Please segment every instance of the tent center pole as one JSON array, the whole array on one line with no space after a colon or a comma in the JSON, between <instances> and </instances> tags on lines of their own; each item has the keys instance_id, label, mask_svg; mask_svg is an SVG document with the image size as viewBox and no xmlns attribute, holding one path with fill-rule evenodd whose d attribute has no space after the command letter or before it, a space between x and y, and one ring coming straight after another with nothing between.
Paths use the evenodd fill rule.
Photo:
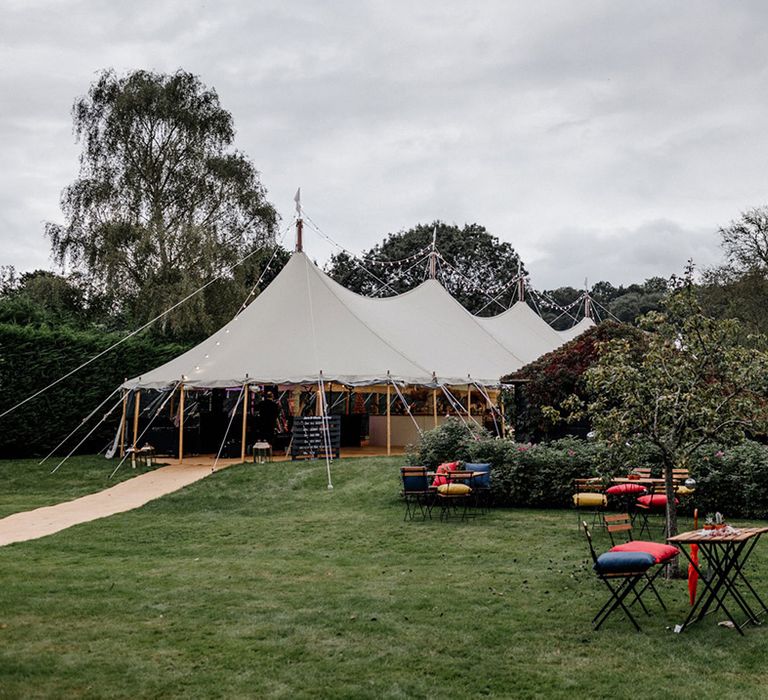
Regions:
<instances>
[{"instance_id":1,"label":"tent center pole","mask_svg":"<svg viewBox=\"0 0 768 700\"><path fill-rule=\"evenodd\" d=\"M503 394L501 391L499 395L500 399L501 419L501 436L502 438L506 437L506 427L505 412L505 408Z\"/></svg>"},{"instance_id":2,"label":"tent center pole","mask_svg":"<svg viewBox=\"0 0 768 700\"><path fill-rule=\"evenodd\" d=\"M183 460L183 448L184 426L185 396L185 387L183 383L180 386L179 411L179 450L178 448L179 456L179 464L182 464Z\"/></svg>"},{"instance_id":3,"label":"tent center pole","mask_svg":"<svg viewBox=\"0 0 768 700\"><path fill-rule=\"evenodd\" d=\"M124 457L125 453L125 443L127 416L127 407L128 391L124 389L123 396L122 415L120 429L120 458Z\"/></svg>"},{"instance_id":4,"label":"tent center pole","mask_svg":"<svg viewBox=\"0 0 768 700\"><path fill-rule=\"evenodd\" d=\"M432 394L433 412L434 424L434 428L438 428L437 407L437 389L433 389Z\"/></svg>"},{"instance_id":5,"label":"tent center pole","mask_svg":"<svg viewBox=\"0 0 768 700\"><path fill-rule=\"evenodd\" d=\"M140 403L141 395L140 390L137 389L135 393L134 415L133 420L133 438L132 447L133 449L131 457L132 465L135 466L135 452L137 448L140 407Z\"/></svg>"},{"instance_id":6,"label":"tent center pole","mask_svg":"<svg viewBox=\"0 0 768 700\"><path fill-rule=\"evenodd\" d=\"M470 419L471 417L471 387L468 383L467 392L467 414Z\"/></svg>"},{"instance_id":7,"label":"tent center pole","mask_svg":"<svg viewBox=\"0 0 768 700\"><path fill-rule=\"evenodd\" d=\"M241 450L241 462L245 462L246 448L247 417L248 411L249 385L245 384L243 392L243 412L242 427Z\"/></svg>"},{"instance_id":8,"label":"tent center pole","mask_svg":"<svg viewBox=\"0 0 768 700\"><path fill-rule=\"evenodd\" d=\"M391 401L390 397L391 393L391 387L389 383L387 383L387 389L386 398L387 402L386 413L387 441L387 455L390 456L391 454Z\"/></svg>"}]
</instances>

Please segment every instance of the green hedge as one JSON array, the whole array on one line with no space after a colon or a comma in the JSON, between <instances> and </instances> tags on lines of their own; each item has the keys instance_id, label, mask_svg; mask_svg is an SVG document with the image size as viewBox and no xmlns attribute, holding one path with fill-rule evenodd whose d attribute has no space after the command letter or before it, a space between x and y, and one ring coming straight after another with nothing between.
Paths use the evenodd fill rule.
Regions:
<instances>
[{"instance_id":1,"label":"green hedge","mask_svg":"<svg viewBox=\"0 0 768 700\"><path fill-rule=\"evenodd\" d=\"M472 435L460 421L448 421L436 429L425 433L421 450L414 450L410 457L411 463L434 467L442 461L460 460L492 463L492 490L495 503L500 506L555 508L571 507L572 483L574 478L626 474L632 467L651 467L657 476L662 472L659 460L649 447L639 444L630 446L618 462L600 442L568 438L532 445L497 439L478 432ZM718 511L727 517L768 519L768 447L757 442L747 441L738 446L729 448L703 446L692 461L691 474L698 483L693 496L686 501L689 508L698 508L701 516Z\"/></svg>"},{"instance_id":2,"label":"green hedge","mask_svg":"<svg viewBox=\"0 0 768 700\"><path fill-rule=\"evenodd\" d=\"M159 344L148 338L137 335L40 396L0 419L0 458L35 456L46 454L127 377L136 376L167 361L188 348L174 344ZM123 336L105 333L44 329L0 323L0 413L49 384L119 340ZM119 416L118 408L111 419L82 446L81 452L99 451L114 434ZM104 406L105 411L118 396ZM87 429L78 434L84 437Z\"/></svg>"}]
</instances>

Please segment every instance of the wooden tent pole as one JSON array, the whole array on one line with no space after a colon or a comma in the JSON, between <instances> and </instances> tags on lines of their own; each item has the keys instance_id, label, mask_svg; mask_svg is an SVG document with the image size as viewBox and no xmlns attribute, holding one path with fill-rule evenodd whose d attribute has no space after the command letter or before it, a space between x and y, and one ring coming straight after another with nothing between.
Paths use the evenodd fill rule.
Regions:
<instances>
[{"instance_id":1,"label":"wooden tent pole","mask_svg":"<svg viewBox=\"0 0 768 700\"><path fill-rule=\"evenodd\" d=\"M434 426L436 429L438 425L437 408L437 390L433 389L432 395L434 424Z\"/></svg>"},{"instance_id":2,"label":"wooden tent pole","mask_svg":"<svg viewBox=\"0 0 768 700\"><path fill-rule=\"evenodd\" d=\"M391 388L389 382L387 385L387 392L386 396L387 400L386 414L387 428L387 455L390 456L391 454L391 417L390 400Z\"/></svg>"},{"instance_id":3,"label":"wooden tent pole","mask_svg":"<svg viewBox=\"0 0 768 700\"><path fill-rule=\"evenodd\" d=\"M468 417L471 418L471 387L468 383L467 390L467 409Z\"/></svg>"},{"instance_id":4,"label":"wooden tent pole","mask_svg":"<svg viewBox=\"0 0 768 700\"><path fill-rule=\"evenodd\" d=\"M321 392L319 388L318 389L316 393L316 416L320 416L322 415Z\"/></svg>"},{"instance_id":5,"label":"wooden tent pole","mask_svg":"<svg viewBox=\"0 0 768 700\"><path fill-rule=\"evenodd\" d=\"M128 391L124 390L123 398L122 413L120 429L120 458L124 457L125 453L125 441L127 417L127 409Z\"/></svg>"},{"instance_id":6,"label":"wooden tent pole","mask_svg":"<svg viewBox=\"0 0 768 700\"><path fill-rule=\"evenodd\" d=\"M133 440L132 445L134 452L137 448L138 434L138 429L140 409L140 399L141 397L140 390L136 389L135 394L134 415L133 420Z\"/></svg>"},{"instance_id":7,"label":"wooden tent pole","mask_svg":"<svg viewBox=\"0 0 768 700\"><path fill-rule=\"evenodd\" d=\"M243 391L243 412L242 427L241 450L241 462L245 462L246 446L246 439L248 406L249 386L246 384Z\"/></svg>"},{"instance_id":8,"label":"wooden tent pole","mask_svg":"<svg viewBox=\"0 0 768 700\"><path fill-rule=\"evenodd\" d=\"M179 411L179 464L183 463L183 444L184 422L185 400L185 387L183 383L180 386Z\"/></svg>"},{"instance_id":9,"label":"wooden tent pole","mask_svg":"<svg viewBox=\"0 0 768 700\"><path fill-rule=\"evenodd\" d=\"M500 393L499 397L500 401L501 417L501 436L503 439L506 435L505 410L504 403L503 394Z\"/></svg>"}]
</instances>

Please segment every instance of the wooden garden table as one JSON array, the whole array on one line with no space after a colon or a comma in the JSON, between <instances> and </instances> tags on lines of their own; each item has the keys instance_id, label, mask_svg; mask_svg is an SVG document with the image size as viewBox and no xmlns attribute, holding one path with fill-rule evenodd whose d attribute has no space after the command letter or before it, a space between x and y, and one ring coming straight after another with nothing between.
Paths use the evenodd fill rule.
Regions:
<instances>
[{"instance_id":1,"label":"wooden garden table","mask_svg":"<svg viewBox=\"0 0 768 700\"><path fill-rule=\"evenodd\" d=\"M682 632L691 624L702 619L708 612L722 609L735 628L743 635L743 627L748 623L760 624L759 616L768 613L768 609L745 575L744 567L761 536L768 531L768 527L741 527L730 532L714 530L698 530L687 532L668 538L669 543L675 545L696 545L711 571L709 581L703 574L701 565L696 562L685 546L679 547L699 576L699 592L685 621L674 628L676 633ZM726 605L726 599L735 604L747 618L740 624Z\"/></svg>"}]
</instances>

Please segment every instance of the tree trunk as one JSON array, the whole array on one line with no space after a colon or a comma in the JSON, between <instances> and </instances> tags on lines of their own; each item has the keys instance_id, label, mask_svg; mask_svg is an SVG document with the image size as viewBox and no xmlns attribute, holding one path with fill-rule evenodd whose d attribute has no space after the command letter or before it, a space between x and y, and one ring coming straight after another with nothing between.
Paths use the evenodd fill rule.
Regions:
<instances>
[{"instance_id":1,"label":"tree trunk","mask_svg":"<svg viewBox=\"0 0 768 700\"><path fill-rule=\"evenodd\" d=\"M673 477L673 464L665 464L664 468L664 472L666 503L666 539L678 534L677 513L677 509ZM678 576L680 571L677 556L668 563L666 575L670 578Z\"/></svg>"}]
</instances>

